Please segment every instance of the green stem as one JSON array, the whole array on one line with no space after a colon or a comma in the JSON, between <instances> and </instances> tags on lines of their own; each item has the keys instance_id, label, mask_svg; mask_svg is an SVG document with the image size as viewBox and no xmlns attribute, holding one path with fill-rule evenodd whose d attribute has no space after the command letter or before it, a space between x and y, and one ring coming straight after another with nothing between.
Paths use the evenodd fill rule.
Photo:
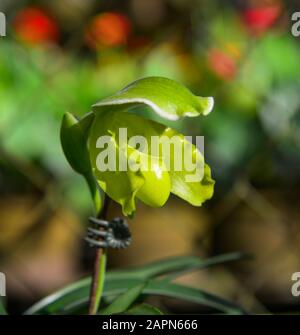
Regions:
<instances>
[{"instance_id":1,"label":"green stem","mask_svg":"<svg viewBox=\"0 0 300 335\"><path fill-rule=\"evenodd\" d=\"M97 250L95 260L94 268L94 272L91 289L90 300L89 311L89 315L96 315L100 304L101 298L103 291L105 279L106 264L107 258L107 249L101 249L101 248Z\"/></svg>"},{"instance_id":2,"label":"green stem","mask_svg":"<svg viewBox=\"0 0 300 335\"><path fill-rule=\"evenodd\" d=\"M88 185L93 199L95 211L97 216L102 215L102 205L103 199L102 199L100 190L94 177L92 173L89 173L84 176Z\"/></svg>"},{"instance_id":3,"label":"green stem","mask_svg":"<svg viewBox=\"0 0 300 335\"><path fill-rule=\"evenodd\" d=\"M106 266L107 260L107 249L101 248L97 249L95 257L94 270L92 281L90 294L89 315L93 315L97 314L99 307L103 291L105 279ZM97 216L107 220L107 214L109 199L107 198L104 204L102 211ZM96 207L96 202L95 205Z\"/></svg>"}]
</instances>

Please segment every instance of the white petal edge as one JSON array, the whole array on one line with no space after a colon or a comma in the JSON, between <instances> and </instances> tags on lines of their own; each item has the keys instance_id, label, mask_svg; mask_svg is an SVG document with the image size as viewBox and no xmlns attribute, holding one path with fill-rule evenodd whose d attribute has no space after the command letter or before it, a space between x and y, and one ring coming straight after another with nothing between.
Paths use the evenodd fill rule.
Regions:
<instances>
[{"instance_id":1,"label":"white petal edge","mask_svg":"<svg viewBox=\"0 0 300 335\"><path fill-rule=\"evenodd\" d=\"M152 102L146 99L142 98L136 98L132 99L119 99L111 101L105 101L94 104L92 107L106 106L113 105L130 104L137 103L145 104L152 108L157 114L164 118L175 121L179 119L180 118L176 115L171 115L165 112L155 104Z\"/></svg>"},{"instance_id":2,"label":"white petal edge","mask_svg":"<svg viewBox=\"0 0 300 335\"><path fill-rule=\"evenodd\" d=\"M139 103L147 105L153 109L158 115L166 119L168 119L174 121L178 120L180 118L179 116L170 114L165 112L150 100L142 98L134 98L132 99L119 99L111 101L104 101L94 104L92 107L106 106L113 105L130 104ZM208 104L207 108L203 111L203 115L207 115L213 110L214 104L214 98L212 97L207 97L206 99L208 100ZM199 115L199 114L194 115L196 114L193 112L185 112L183 116L195 117Z\"/></svg>"},{"instance_id":3,"label":"white petal edge","mask_svg":"<svg viewBox=\"0 0 300 335\"><path fill-rule=\"evenodd\" d=\"M209 114L213 109L214 105L214 98L212 97L207 97L208 103L208 104L207 108L203 111L203 115L205 115L205 116Z\"/></svg>"}]
</instances>

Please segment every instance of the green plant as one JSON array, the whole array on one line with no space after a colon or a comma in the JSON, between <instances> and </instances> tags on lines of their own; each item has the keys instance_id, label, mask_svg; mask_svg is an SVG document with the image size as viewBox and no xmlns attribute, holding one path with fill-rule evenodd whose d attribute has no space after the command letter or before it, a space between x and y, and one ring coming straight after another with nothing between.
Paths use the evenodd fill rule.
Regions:
<instances>
[{"instance_id":1,"label":"green plant","mask_svg":"<svg viewBox=\"0 0 300 335\"><path fill-rule=\"evenodd\" d=\"M164 205L171 192L195 206L201 206L203 202L212 197L214 185L209 168L199 150L182 135L175 130L158 122L144 118L130 111L137 105L149 107L163 119L175 121L185 116L194 117L202 114L207 115L213 107L213 99L194 96L188 89L169 79L158 77L151 77L136 81L114 95L94 105L91 112L80 119L69 113L64 114L61 129L61 142L66 158L73 169L84 177L89 187L93 199L96 217L103 219L105 224L108 200L113 200L121 205L124 216L133 217L136 209L136 198L153 207L160 207ZM147 295L162 295L202 304L226 313L243 314L244 310L230 302L201 290L173 283L173 279L187 272L241 259L245 256L239 252L202 260L197 257L181 257L169 259L132 269L108 272L105 279L107 248L101 238L96 240L102 247L97 249L93 279L87 278L71 285L37 303L26 311L26 314L76 314L80 313L99 314L162 314L158 309L142 302ZM142 146L133 146L127 139L142 135L147 141L153 136L160 138L171 139L175 136L190 153L193 161L198 162L193 166L194 170L176 169L176 145L169 152L169 169L166 169L167 162L161 142L156 153L149 152ZM116 170L99 170L97 163L100 155L104 156L106 148L98 145L98 138L110 138L107 143L117 155L118 163L122 158L128 166L133 161L137 168L120 170L120 164ZM200 179L189 181L187 176L197 168L200 163L202 174ZM124 139L117 130L127 128L127 135ZM100 227L98 231L91 230L102 238L105 233ZM4 312L2 305L0 305L0 312ZM101 164L105 165L105 160L101 160Z\"/></svg>"},{"instance_id":2,"label":"green plant","mask_svg":"<svg viewBox=\"0 0 300 335\"><path fill-rule=\"evenodd\" d=\"M203 260L197 257L189 256L184 256L163 260L135 268L107 272L103 293L103 306L109 306L111 302L123 296L123 301L122 305L113 304L117 309L110 309L110 313L120 313L124 309L129 308L123 312L131 313L133 308L137 315L139 311L149 314L149 309L145 310L145 304L138 304L133 307L127 308L137 302L137 297L140 292L142 299L149 295L156 295L174 298L210 307L227 314L245 314L244 310L235 304L202 290L172 283L173 279L181 275L181 274L235 261L244 259L246 255L241 253L231 253ZM89 293L91 282L91 278L85 278L64 288L61 290L43 299L27 310L25 314L29 315L44 314L42 315L57 314L77 314L86 313L89 301ZM152 314L157 310L151 310Z\"/></svg>"},{"instance_id":3,"label":"green plant","mask_svg":"<svg viewBox=\"0 0 300 335\"><path fill-rule=\"evenodd\" d=\"M168 127L154 121L126 112L131 108L137 105L149 106L156 113L165 119L176 120L185 116L194 117L201 114L206 115L213 109L213 98L206 98L194 96L188 89L169 79L160 77L151 77L138 80L129 85L114 95L95 104L92 111L79 121L72 114L66 114L63 119L61 131L61 141L65 155L74 170L84 176L92 194L97 215L105 219L105 215L102 211L103 195L103 190L108 197L121 205L124 215L132 217L136 209L135 198L139 199L151 207L163 207L171 192L194 205L199 206L212 196L214 182L211 178L210 170L197 148L188 142L183 135ZM184 169L176 170L174 166L176 147L169 153L171 170L167 170L161 145L156 153L146 151L140 145L138 149L127 142L128 137L143 136L149 144L152 136L170 139L177 136L184 145L190 148L193 159L201 162L204 173L199 182L186 182L188 171ZM89 314L97 313L103 291L107 249L99 248L96 256L94 274L91 291ZM118 169L98 171L97 165L98 155L105 151L103 146L99 149L98 141L100 137L109 137L111 141L107 143L116 155ZM136 163L140 165L134 170L126 168L134 154ZM127 133L123 139L119 133L119 129L126 129ZM126 165L125 171L119 167L122 158ZM101 162L101 166L105 165L104 158ZM155 192L158 188L161 192Z\"/></svg>"}]
</instances>

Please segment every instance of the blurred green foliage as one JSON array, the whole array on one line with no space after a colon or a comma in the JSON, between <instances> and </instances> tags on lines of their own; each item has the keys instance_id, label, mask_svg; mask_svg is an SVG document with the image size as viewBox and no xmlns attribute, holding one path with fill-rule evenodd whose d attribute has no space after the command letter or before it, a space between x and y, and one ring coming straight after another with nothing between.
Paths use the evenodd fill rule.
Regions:
<instances>
[{"instance_id":1,"label":"blurred green foliage","mask_svg":"<svg viewBox=\"0 0 300 335\"><path fill-rule=\"evenodd\" d=\"M166 76L185 84L197 95L214 95L217 106L208 119L184 120L175 126L186 135L200 134L206 136L206 156L216 178L219 192L223 185L230 185L238 175L248 172L255 182L262 155L270 164L271 170L260 171L259 182L278 182L278 176L299 181L299 173L293 166L299 162L299 98L298 91L300 74L298 41L290 35L287 24L271 28L260 36L252 36L242 24L237 10L230 5L220 12L216 6L211 5L205 8L196 7L195 11L187 6L184 16L190 17L190 38L182 34L184 30L180 24L174 29L175 35L161 33L162 37L151 35L153 41L137 49L126 47L107 47L94 52L78 51L58 46L25 46L10 36L0 42L0 95L1 107L0 128L1 144L10 154L33 161L37 161L54 176L63 189L68 200L82 209L88 207L88 192L78 192L82 187L82 181L68 168L59 145L59 126L63 113L67 111L80 115L85 114L93 103L106 97L137 78L152 75ZM196 20L208 14L211 20ZM144 107L141 112L149 117L149 112Z\"/></svg>"}]
</instances>

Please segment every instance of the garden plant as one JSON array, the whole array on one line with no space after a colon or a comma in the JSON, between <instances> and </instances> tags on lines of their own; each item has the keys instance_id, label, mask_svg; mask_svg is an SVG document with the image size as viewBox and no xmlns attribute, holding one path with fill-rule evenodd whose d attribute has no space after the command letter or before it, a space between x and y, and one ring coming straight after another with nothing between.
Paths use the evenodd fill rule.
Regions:
<instances>
[{"instance_id":1,"label":"garden plant","mask_svg":"<svg viewBox=\"0 0 300 335\"><path fill-rule=\"evenodd\" d=\"M61 127L61 143L66 158L73 169L85 178L91 194L94 206L94 214L90 217L85 240L95 251L95 258L93 275L72 284L38 302L27 310L24 314L100 314L104 315L119 314L164 314L158 308L147 303L148 296L153 295L165 296L203 305L215 311L231 314L242 314L246 312L234 303L198 288L194 288L173 282L180 276L188 272L242 259L244 255L238 252L220 255L205 259L194 256L183 256L166 259L139 267L110 271L106 271L107 256L110 248L123 249L129 247L133 238L126 218L133 219L137 209L136 202L140 201L151 207L163 207L172 193L193 206L200 206L213 196L214 186L210 168L204 161L204 157L195 144L190 143L185 136L175 130L177 120L186 117L206 116L213 110L214 98L196 96L186 88L173 80L161 77L146 77L130 84L115 94L93 105L91 111L80 118L68 112L64 115ZM171 140L175 138L189 152L194 163L192 170L186 168L184 164L180 168L176 168L178 148ZM118 217L108 220L107 211L112 200L122 207L123 218ZM153 136L159 140L158 151L149 150L149 144ZM148 119L138 113L142 109L151 109L153 117ZM163 140L169 140L170 146L167 156L163 147ZM195 173L196 179L188 178ZM120 130L126 131L124 138ZM113 152L115 157L109 156ZM169 126L174 123L174 128Z\"/></svg>"}]
</instances>

